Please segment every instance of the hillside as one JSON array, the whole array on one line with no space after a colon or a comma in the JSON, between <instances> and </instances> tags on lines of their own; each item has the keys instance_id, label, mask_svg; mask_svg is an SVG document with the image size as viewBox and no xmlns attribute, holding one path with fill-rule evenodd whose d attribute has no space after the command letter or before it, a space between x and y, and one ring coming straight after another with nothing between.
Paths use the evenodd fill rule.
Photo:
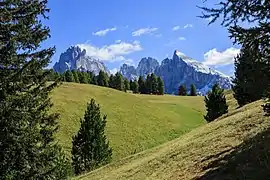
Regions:
<instances>
[{"instance_id":1,"label":"hillside","mask_svg":"<svg viewBox=\"0 0 270 180\"><path fill-rule=\"evenodd\" d=\"M204 180L213 179L217 180L226 179L266 179L270 177L270 117L264 117L261 106L262 101L256 102L235 110L235 102L229 93L230 112L217 120L213 122L197 128L186 134L176 139L146 151L139 153L103 167L88 174L77 177L82 180L91 179L135 179L151 179L155 180L160 179L195 179Z\"/></svg>"},{"instance_id":2,"label":"hillside","mask_svg":"<svg viewBox=\"0 0 270 180\"><path fill-rule=\"evenodd\" d=\"M113 149L113 159L116 160L161 144L177 137L205 123L203 119L204 107L203 97L182 97L163 95L165 96L142 95L138 95L122 92L112 89L86 84L64 83L53 91L52 98L54 104L53 111L60 113L60 130L57 136L59 142L64 148L69 156L71 149L72 136L79 128L80 117L83 117L87 102L92 98L95 98L96 102L100 104L102 113L107 114L107 122L106 133Z\"/></svg>"}]
</instances>

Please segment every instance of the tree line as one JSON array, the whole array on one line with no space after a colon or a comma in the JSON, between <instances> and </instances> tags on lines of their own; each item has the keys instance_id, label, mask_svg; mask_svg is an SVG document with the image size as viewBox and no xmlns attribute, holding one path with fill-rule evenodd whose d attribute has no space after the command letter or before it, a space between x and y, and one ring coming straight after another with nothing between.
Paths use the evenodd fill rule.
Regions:
<instances>
[{"instance_id":1,"label":"tree line","mask_svg":"<svg viewBox=\"0 0 270 180\"><path fill-rule=\"evenodd\" d=\"M121 72L117 72L114 76L112 73L109 77L108 74L103 71L100 71L98 75L96 77L93 72L89 71L86 72L73 70L68 70L61 74L52 70L49 70L49 79L50 81L54 81L58 79L65 82L73 82L86 84L90 84L107 87L127 92L129 90L130 90L134 93L148 94L159 95L163 95L164 93L164 83L162 79L154 74L154 73L147 75L147 77L145 80L142 75L141 77L140 75L138 82L137 80L130 80L130 81L126 78L122 76Z\"/></svg>"},{"instance_id":2,"label":"tree line","mask_svg":"<svg viewBox=\"0 0 270 180\"><path fill-rule=\"evenodd\" d=\"M191 84L190 88L190 92L189 95L186 87L184 84L183 84L179 86L178 91L178 95L181 96L188 96L186 95L193 96L197 96L197 92L196 88L194 84Z\"/></svg>"}]
</instances>

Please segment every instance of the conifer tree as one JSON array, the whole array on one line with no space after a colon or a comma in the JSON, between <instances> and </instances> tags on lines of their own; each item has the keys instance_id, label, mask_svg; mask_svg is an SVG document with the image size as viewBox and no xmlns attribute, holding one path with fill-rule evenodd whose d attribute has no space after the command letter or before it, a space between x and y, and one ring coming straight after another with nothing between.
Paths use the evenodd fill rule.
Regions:
<instances>
[{"instance_id":1,"label":"conifer tree","mask_svg":"<svg viewBox=\"0 0 270 180\"><path fill-rule=\"evenodd\" d=\"M158 94L158 81L156 76L153 72L151 75L151 93L154 94Z\"/></svg>"},{"instance_id":2,"label":"conifer tree","mask_svg":"<svg viewBox=\"0 0 270 180\"><path fill-rule=\"evenodd\" d=\"M180 85L178 89L178 95L181 96L186 96L187 94L187 90L185 85Z\"/></svg>"},{"instance_id":3,"label":"conifer tree","mask_svg":"<svg viewBox=\"0 0 270 180\"><path fill-rule=\"evenodd\" d=\"M148 74L145 82L146 90L146 94L151 94L152 92L152 81L151 76L152 75Z\"/></svg>"},{"instance_id":4,"label":"conifer tree","mask_svg":"<svg viewBox=\"0 0 270 180\"><path fill-rule=\"evenodd\" d=\"M66 82L74 82L75 80L74 81L73 73L69 70L68 69L65 73L65 78Z\"/></svg>"},{"instance_id":5,"label":"conifer tree","mask_svg":"<svg viewBox=\"0 0 270 180\"><path fill-rule=\"evenodd\" d=\"M0 179L67 179L68 171L68 162L59 146L55 140L55 134L58 128L57 122L58 114L51 113L50 109L53 105L50 99L49 95L52 90L58 83L47 83L49 72L44 70L48 65L52 56L55 52L55 48L49 48L45 49L40 47L41 43L49 37L50 29L42 24L42 20L48 18L47 0L38 0L28 1L24 0L16 1L1 0L0 5L1 22L0 26L0 108Z\"/></svg>"},{"instance_id":6,"label":"conifer tree","mask_svg":"<svg viewBox=\"0 0 270 180\"><path fill-rule=\"evenodd\" d=\"M191 84L190 92L190 96L197 96L197 92L196 88L194 84Z\"/></svg>"},{"instance_id":7,"label":"conifer tree","mask_svg":"<svg viewBox=\"0 0 270 180\"><path fill-rule=\"evenodd\" d=\"M88 74L87 74L84 72L82 72L78 71L77 75L78 73L78 76L80 83L84 84L88 84Z\"/></svg>"},{"instance_id":8,"label":"conifer tree","mask_svg":"<svg viewBox=\"0 0 270 180\"><path fill-rule=\"evenodd\" d=\"M254 71L253 74L261 73L265 75L259 81L265 81L267 86L265 90L265 95L266 99L270 100L270 69L269 62L270 36L269 32L270 26L270 10L269 1L253 0L244 0L240 1L230 0L223 0L218 3L219 7L213 7L209 8L205 7L200 7L203 11L201 18L210 18L212 19L209 24L214 23L218 18L222 17L222 25L229 29L230 37L234 39L234 43L240 44L243 47L248 49L244 51L249 51L253 53L257 57L252 59L261 62L259 63L265 64L258 71ZM249 27L242 27L246 23L252 23L253 26ZM264 109L266 112L270 110L266 107L270 106L266 104ZM235 83L245 83L240 81ZM242 99L247 99L244 96ZM261 88L260 86L255 88Z\"/></svg>"},{"instance_id":9,"label":"conifer tree","mask_svg":"<svg viewBox=\"0 0 270 180\"><path fill-rule=\"evenodd\" d=\"M73 70L71 71L72 73L74 78L74 82L79 83L80 83L78 76L77 70Z\"/></svg>"},{"instance_id":10,"label":"conifer tree","mask_svg":"<svg viewBox=\"0 0 270 180\"><path fill-rule=\"evenodd\" d=\"M93 72L92 71L88 71L87 74L88 74L88 78L89 82L87 83L91 84L95 84L96 86L95 77L95 76Z\"/></svg>"},{"instance_id":11,"label":"conifer tree","mask_svg":"<svg viewBox=\"0 0 270 180\"><path fill-rule=\"evenodd\" d=\"M160 78L162 77L158 77L157 79L158 83L158 93L159 95L163 95L164 93L164 83L162 79Z\"/></svg>"},{"instance_id":12,"label":"conifer tree","mask_svg":"<svg viewBox=\"0 0 270 180\"><path fill-rule=\"evenodd\" d=\"M133 85L133 81L131 79L129 82L130 89L132 92L134 88Z\"/></svg>"},{"instance_id":13,"label":"conifer tree","mask_svg":"<svg viewBox=\"0 0 270 180\"><path fill-rule=\"evenodd\" d=\"M57 72L54 72L54 79L55 81L59 81L61 78L61 74Z\"/></svg>"},{"instance_id":14,"label":"conifer tree","mask_svg":"<svg viewBox=\"0 0 270 180\"><path fill-rule=\"evenodd\" d=\"M115 89L122 91L124 90L124 81L121 73L119 72L118 71L115 75L115 82L114 80L115 84Z\"/></svg>"},{"instance_id":15,"label":"conifer tree","mask_svg":"<svg viewBox=\"0 0 270 180\"><path fill-rule=\"evenodd\" d=\"M127 78L124 78L124 91L127 92L127 90L130 90L130 86L129 82Z\"/></svg>"},{"instance_id":16,"label":"conifer tree","mask_svg":"<svg viewBox=\"0 0 270 180\"><path fill-rule=\"evenodd\" d=\"M139 88L139 92L142 94L146 94L147 93L146 84L144 78L141 76L140 75L138 82Z\"/></svg>"},{"instance_id":17,"label":"conifer tree","mask_svg":"<svg viewBox=\"0 0 270 180\"><path fill-rule=\"evenodd\" d=\"M226 102L226 99L224 94L224 90L219 87L218 84L216 84L212 87L212 91L207 94L209 95L205 96L205 104L207 112L207 113L204 117L208 123L214 120L219 117L228 112L228 106Z\"/></svg>"},{"instance_id":18,"label":"conifer tree","mask_svg":"<svg viewBox=\"0 0 270 180\"><path fill-rule=\"evenodd\" d=\"M132 83L132 89L133 93L136 93L134 94L139 93L139 85L137 80L134 80Z\"/></svg>"},{"instance_id":19,"label":"conifer tree","mask_svg":"<svg viewBox=\"0 0 270 180\"><path fill-rule=\"evenodd\" d=\"M91 99L90 103L87 104L87 110L85 111L84 118L80 120L81 126L77 134L73 138L72 145L73 143L72 150L72 164L74 171L76 175L80 174L84 172L90 171L95 169L110 162L112 154L112 150L109 146L109 143L105 135L106 115L101 116L100 108L98 104L96 104L94 99Z\"/></svg>"},{"instance_id":20,"label":"conifer tree","mask_svg":"<svg viewBox=\"0 0 270 180\"><path fill-rule=\"evenodd\" d=\"M99 75L97 77L97 82L99 86L103 86L108 87L108 80L107 76L104 71L100 70Z\"/></svg>"},{"instance_id":21,"label":"conifer tree","mask_svg":"<svg viewBox=\"0 0 270 180\"><path fill-rule=\"evenodd\" d=\"M110 88L115 88L115 77L112 73L109 78L109 82L108 83Z\"/></svg>"}]
</instances>

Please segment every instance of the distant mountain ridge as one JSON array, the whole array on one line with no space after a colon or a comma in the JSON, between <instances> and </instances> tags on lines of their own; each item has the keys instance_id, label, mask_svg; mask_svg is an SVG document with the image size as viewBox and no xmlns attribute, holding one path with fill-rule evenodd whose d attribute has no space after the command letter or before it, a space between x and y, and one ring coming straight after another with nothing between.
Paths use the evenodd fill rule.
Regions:
<instances>
[{"instance_id":1,"label":"distant mountain ridge","mask_svg":"<svg viewBox=\"0 0 270 180\"><path fill-rule=\"evenodd\" d=\"M176 94L178 90L179 85L184 84L189 88L192 83L196 86L198 92L202 94L206 94L212 87L217 82L222 88L227 89L231 89L231 81L229 77L189 57L188 57L176 50L173 55L172 59L167 58L162 61L161 65L159 65L158 61L150 57L146 58L142 58L137 68L124 64L120 68L120 73L125 77L132 80L136 79L140 76L145 76L150 73L155 73L163 79L165 88L165 92L171 94ZM129 71L130 68L133 71Z\"/></svg>"}]
</instances>

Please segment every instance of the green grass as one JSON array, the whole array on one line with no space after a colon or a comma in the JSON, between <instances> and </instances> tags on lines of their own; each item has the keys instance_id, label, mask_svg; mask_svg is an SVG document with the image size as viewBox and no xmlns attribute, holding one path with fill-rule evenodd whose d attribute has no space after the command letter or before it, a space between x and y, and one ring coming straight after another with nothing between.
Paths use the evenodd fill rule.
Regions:
<instances>
[{"instance_id":1,"label":"green grass","mask_svg":"<svg viewBox=\"0 0 270 180\"><path fill-rule=\"evenodd\" d=\"M165 96L143 95L137 95L130 93L121 92L113 89L84 84L66 83L55 89L52 95L52 99L54 103L53 111L60 113L60 130L57 136L59 142L64 148L68 155L70 156L72 136L78 131L80 123L80 118L82 118L88 101L93 98L100 104L102 113L107 114L107 122L106 133L113 151L113 160L117 160L135 153L151 148L178 137L187 132L206 123L203 119L204 107L203 97L183 97L164 95Z\"/></svg>"},{"instance_id":2,"label":"green grass","mask_svg":"<svg viewBox=\"0 0 270 180\"><path fill-rule=\"evenodd\" d=\"M108 179L112 180L117 179L130 179L134 180L145 179L151 179L155 180L164 179L192 179L205 180L249 179L268 179L270 176L270 117L265 117L261 107L262 101L255 102L240 108L235 109L237 106L231 94L227 95L230 106L230 112L226 114L215 121L194 129L190 132L178 138L154 148L145 151L125 158L89 173L78 177L76 179L86 180L89 179ZM192 101L190 97L186 99ZM161 98L165 101L166 97ZM196 102L190 103L196 105Z\"/></svg>"}]
</instances>

